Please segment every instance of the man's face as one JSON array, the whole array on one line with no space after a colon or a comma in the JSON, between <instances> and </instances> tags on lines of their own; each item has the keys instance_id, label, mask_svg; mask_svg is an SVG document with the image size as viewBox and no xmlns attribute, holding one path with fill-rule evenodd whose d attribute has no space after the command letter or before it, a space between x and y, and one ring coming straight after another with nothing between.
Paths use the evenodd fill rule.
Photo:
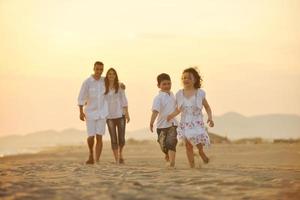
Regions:
<instances>
[{"instance_id":1,"label":"man's face","mask_svg":"<svg viewBox=\"0 0 300 200\"><path fill-rule=\"evenodd\" d=\"M157 86L163 91L170 91L171 90L171 86L172 84L170 80L164 80Z\"/></svg>"},{"instance_id":2,"label":"man's face","mask_svg":"<svg viewBox=\"0 0 300 200\"><path fill-rule=\"evenodd\" d=\"M94 68L94 74L97 76L101 76L103 72L104 66L102 65L95 65Z\"/></svg>"}]
</instances>

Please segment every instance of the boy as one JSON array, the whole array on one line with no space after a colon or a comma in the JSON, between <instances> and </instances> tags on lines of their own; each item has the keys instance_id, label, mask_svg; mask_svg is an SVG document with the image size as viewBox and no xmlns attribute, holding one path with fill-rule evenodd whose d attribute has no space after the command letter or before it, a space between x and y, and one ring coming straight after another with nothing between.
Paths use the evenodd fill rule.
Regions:
<instances>
[{"instance_id":1,"label":"boy","mask_svg":"<svg viewBox=\"0 0 300 200\"><path fill-rule=\"evenodd\" d=\"M167 117L176 110L176 100L174 95L171 91L171 77L167 74L163 73L157 76L157 85L160 90L158 95L154 99L152 109L152 114L150 122L150 129L153 133L153 127L154 121L158 118L156 123L158 138L158 142L160 145L161 149L165 155L166 162L169 162L169 167L174 168L175 166L175 160L177 140L177 122L175 118L167 122Z\"/></svg>"}]
</instances>

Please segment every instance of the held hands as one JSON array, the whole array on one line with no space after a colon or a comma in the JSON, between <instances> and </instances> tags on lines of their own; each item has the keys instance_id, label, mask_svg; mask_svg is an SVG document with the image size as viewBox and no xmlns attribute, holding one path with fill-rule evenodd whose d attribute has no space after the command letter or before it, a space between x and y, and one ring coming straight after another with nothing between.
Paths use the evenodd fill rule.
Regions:
<instances>
[{"instance_id":1,"label":"held hands","mask_svg":"<svg viewBox=\"0 0 300 200\"><path fill-rule=\"evenodd\" d=\"M80 119L81 121L85 121L86 116L85 116L84 112L80 112Z\"/></svg>"},{"instance_id":2,"label":"held hands","mask_svg":"<svg viewBox=\"0 0 300 200\"><path fill-rule=\"evenodd\" d=\"M209 126L210 127L214 127L214 123L212 119L210 118L208 118L207 122Z\"/></svg>"},{"instance_id":3,"label":"held hands","mask_svg":"<svg viewBox=\"0 0 300 200\"><path fill-rule=\"evenodd\" d=\"M175 117L171 114L167 116L167 120L168 122L172 120L172 119Z\"/></svg>"}]
</instances>

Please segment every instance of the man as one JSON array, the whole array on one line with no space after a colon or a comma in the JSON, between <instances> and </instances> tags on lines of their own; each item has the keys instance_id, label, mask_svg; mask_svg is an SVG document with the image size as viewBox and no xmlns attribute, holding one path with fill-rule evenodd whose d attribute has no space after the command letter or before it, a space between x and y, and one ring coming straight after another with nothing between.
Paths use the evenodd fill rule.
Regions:
<instances>
[{"instance_id":1,"label":"man","mask_svg":"<svg viewBox=\"0 0 300 200\"><path fill-rule=\"evenodd\" d=\"M102 62L97 61L94 65L94 74L93 74L83 82L79 95L78 99L78 103L80 114L80 120L86 121L86 124L88 136L87 141L89 149L89 157L85 164L94 164L95 161L99 162L102 150L103 143L102 142L102 136L105 134L106 118L108 114L108 106L106 101L104 97L105 87L104 78L101 76L104 70L104 66ZM96 137L95 158L94 155L94 145L95 139ZM85 109L82 108L85 107Z\"/></svg>"}]
</instances>

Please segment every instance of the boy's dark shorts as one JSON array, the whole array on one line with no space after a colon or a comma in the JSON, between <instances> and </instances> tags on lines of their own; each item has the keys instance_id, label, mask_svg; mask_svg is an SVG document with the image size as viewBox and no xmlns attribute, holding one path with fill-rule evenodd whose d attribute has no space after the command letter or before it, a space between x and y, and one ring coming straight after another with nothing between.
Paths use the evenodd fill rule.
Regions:
<instances>
[{"instance_id":1,"label":"boy's dark shorts","mask_svg":"<svg viewBox=\"0 0 300 200\"><path fill-rule=\"evenodd\" d=\"M163 129L158 128L157 131L158 136L158 140L157 140L160 145L162 151L166 154L168 153L168 150L171 150L176 152L177 138L177 126L171 126L173 127L165 128L161 128Z\"/></svg>"}]
</instances>

